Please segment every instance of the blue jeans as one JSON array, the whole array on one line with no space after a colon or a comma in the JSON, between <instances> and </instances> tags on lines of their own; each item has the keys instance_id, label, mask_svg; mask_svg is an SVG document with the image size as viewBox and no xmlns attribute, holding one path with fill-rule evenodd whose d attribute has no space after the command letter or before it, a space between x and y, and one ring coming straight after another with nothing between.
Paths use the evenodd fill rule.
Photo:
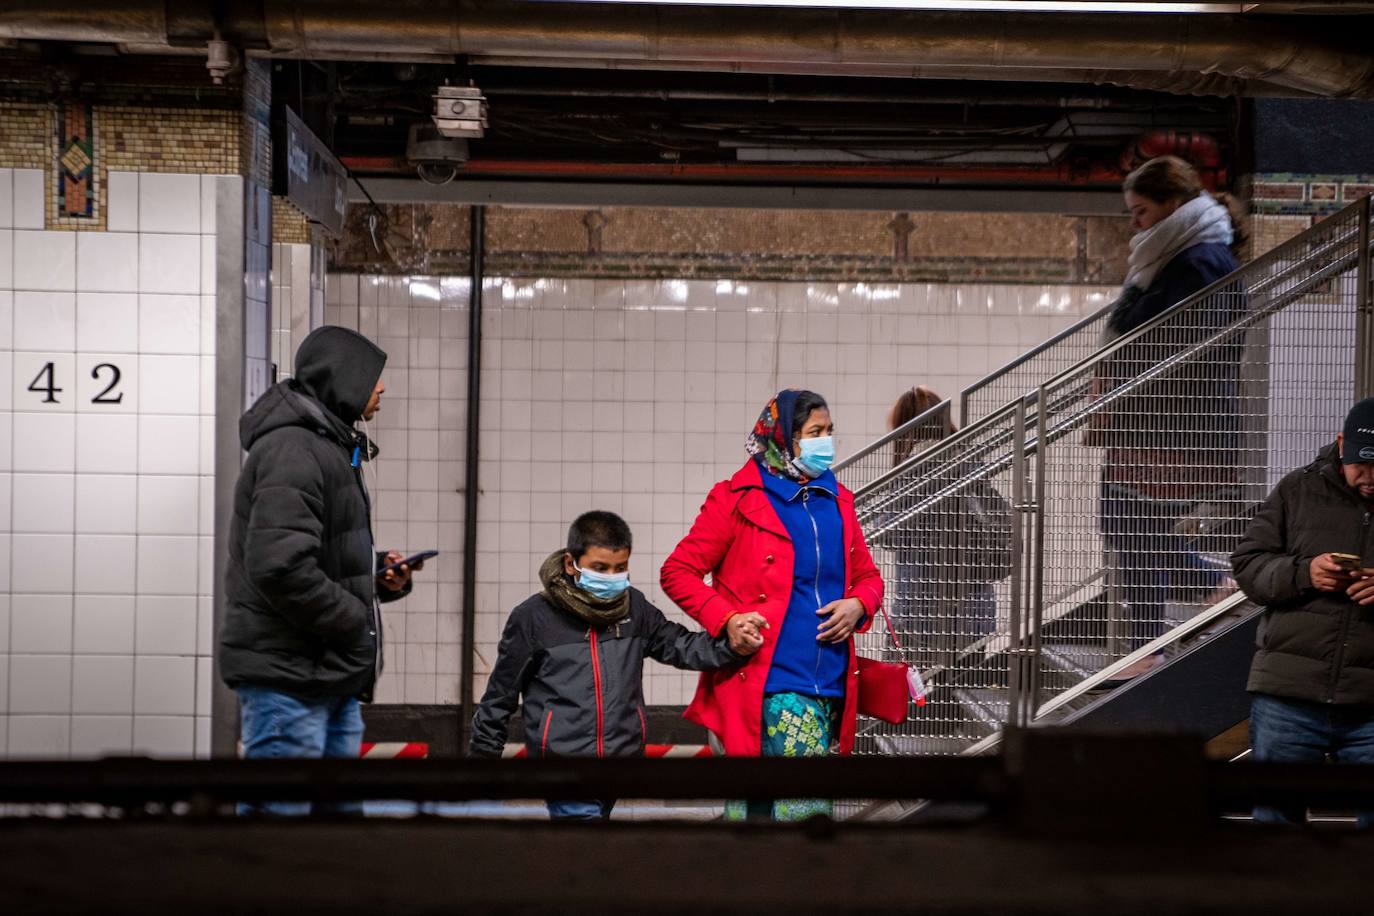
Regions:
<instances>
[{"instance_id":1,"label":"blue jeans","mask_svg":"<svg viewBox=\"0 0 1374 916\"><path fill-rule=\"evenodd\" d=\"M592 800L550 800L546 802L551 820L571 820L590 821L608 819L616 801L612 800L603 802Z\"/></svg>"},{"instance_id":2,"label":"blue jeans","mask_svg":"<svg viewBox=\"0 0 1374 916\"><path fill-rule=\"evenodd\" d=\"M358 700L350 697L308 699L268 688L246 687L237 690L240 705L243 752L246 759L325 758L359 758L363 726ZM240 814L261 812L285 816L300 816L310 814L362 814L362 803L352 802L312 807L309 802L265 802L240 805Z\"/></svg>"},{"instance_id":3,"label":"blue jeans","mask_svg":"<svg viewBox=\"0 0 1374 916\"><path fill-rule=\"evenodd\" d=\"M1257 693L1252 698L1250 734L1254 760L1299 763L1323 762L1329 758L1338 763L1374 764L1374 707L1324 704ZM1252 813L1256 822L1276 824L1303 824L1307 818L1304 809L1257 806ZM1374 811L1362 811L1358 816L1360 828L1374 827Z\"/></svg>"}]
</instances>

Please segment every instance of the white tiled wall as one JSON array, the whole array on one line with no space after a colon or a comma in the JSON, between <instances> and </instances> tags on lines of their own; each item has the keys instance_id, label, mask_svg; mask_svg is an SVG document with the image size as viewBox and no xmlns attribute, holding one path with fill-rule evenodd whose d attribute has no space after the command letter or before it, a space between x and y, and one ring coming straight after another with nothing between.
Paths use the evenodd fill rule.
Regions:
<instances>
[{"instance_id":1,"label":"white tiled wall","mask_svg":"<svg viewBox=\"0 0 1374 916\"><path fill-rule=\"evenodd\" d=\"M484 288L479 479L477 651L479 671L486 675L508 610L535 590L538 562L563 543L567 524L592 507L621 512L636 533L632 578L665 612L685 620L657 588L657 572L664 558L687 530L710 486L744 463L743 441L766 400L781 387L809 387L831 402L840 456L883 433L886 413L900 391L922 382L947 397L1104 302L1109 289L1079 287L491 279ZM413 598L387 608L387 664L379 699L390 702L453 702L457 698L468 287L464 279L329 276L325 318L376 336L391 355L380 432L378 545L442 549ZM651 665L646 684L650 704L683 704L690 698L696 676Z\"/></svg>"},{"instance_id":2,"label":"white tiled wall","mask_svg":"<svg viewBox=\"0 0 1374 916\"><path fill-rule=\"evenodd\" d=\"M208 752L210 655L215 286L215 177L111 172L109 232L43 232L42 171L0 170L0 371L6 379L0 409L0 756L81 756L140 753L182 756Z\"/></svg>"},{"instance_id":3,"label":"white tiled wall","mask_svg":"<svg viewBox=\"0 0 1374 916\"><path fill-rule=\"evenodd\" d=\"M271 358L277 369L278 379L293 375L294 354L309 333L324 322L323 272L319 269L323 251L306 244L275 243L272 247L272 306Z\"/></svg>"}]
</instances>

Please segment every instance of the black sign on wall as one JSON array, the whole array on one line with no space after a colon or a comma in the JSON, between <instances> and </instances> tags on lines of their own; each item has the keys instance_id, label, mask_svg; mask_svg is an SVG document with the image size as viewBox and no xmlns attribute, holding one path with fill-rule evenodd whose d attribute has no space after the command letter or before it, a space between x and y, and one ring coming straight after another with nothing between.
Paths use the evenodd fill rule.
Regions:
<instances>
[{"instance_id":1,"label":"black sign on wall","mask_svg":"<svg viewBox=\"0 0 1374 916\"><path fill-rule=\"evenodd\" d=\"M273 193L287 198L313 222L320 224L335 239L342 234L346 204L347 171L328 148L289 107L283 107L281 116L274 125L273 161L274 171Z\"/></svg>"}]
</instances>

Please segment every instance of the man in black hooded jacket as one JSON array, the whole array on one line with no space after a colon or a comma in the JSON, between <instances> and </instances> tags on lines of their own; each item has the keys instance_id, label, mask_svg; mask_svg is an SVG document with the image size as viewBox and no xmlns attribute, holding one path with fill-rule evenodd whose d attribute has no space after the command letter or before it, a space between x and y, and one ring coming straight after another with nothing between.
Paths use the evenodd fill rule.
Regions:
<instances>
[{"instance_id":1,"label":"man in black hooded jacket","mask_svg":"<svg viewBox=\"0 0 1374 916\"><path fill-rule=\"evenodd\" d=\"M227 610L217 649L221 677L239 696L245 757L358 757L362 728L359 700L370 702L382 662L379 602L394 601L409 592L409 568L377 575L384 558L375 551L370 526L370 500L363 479L362 463L376 458L377 449L353 424L376 414L384 388L381 377L387 354L364 337L346 328L327 326L310 333L297 352L295 378L280 382L261 397L240 421L240 441L248 454L236 487L225 585ZM280 813L301 813L298 808L275 802L269 808ZM404 559L394 551L385 555L386 564Z\"/></svg>"}]
</instances>

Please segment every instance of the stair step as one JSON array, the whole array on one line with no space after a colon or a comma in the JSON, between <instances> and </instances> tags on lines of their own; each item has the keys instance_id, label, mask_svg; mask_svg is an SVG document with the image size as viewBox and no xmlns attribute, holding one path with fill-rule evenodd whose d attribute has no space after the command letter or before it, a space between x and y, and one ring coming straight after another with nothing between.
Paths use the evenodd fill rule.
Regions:
<instances>
[{"instance_id":1,"label":"stair step","mask_svg":"<svg viewBox=\"0 0 1374 916\"><path fill-rule=\"evenodd\" d=\"M970 721L981 724L991 733L997 731L1006 723L1009 713L1009 691L1005 688L956 688L953 692L957 700L970 717Z\"/></svg>"}]
</instances>

